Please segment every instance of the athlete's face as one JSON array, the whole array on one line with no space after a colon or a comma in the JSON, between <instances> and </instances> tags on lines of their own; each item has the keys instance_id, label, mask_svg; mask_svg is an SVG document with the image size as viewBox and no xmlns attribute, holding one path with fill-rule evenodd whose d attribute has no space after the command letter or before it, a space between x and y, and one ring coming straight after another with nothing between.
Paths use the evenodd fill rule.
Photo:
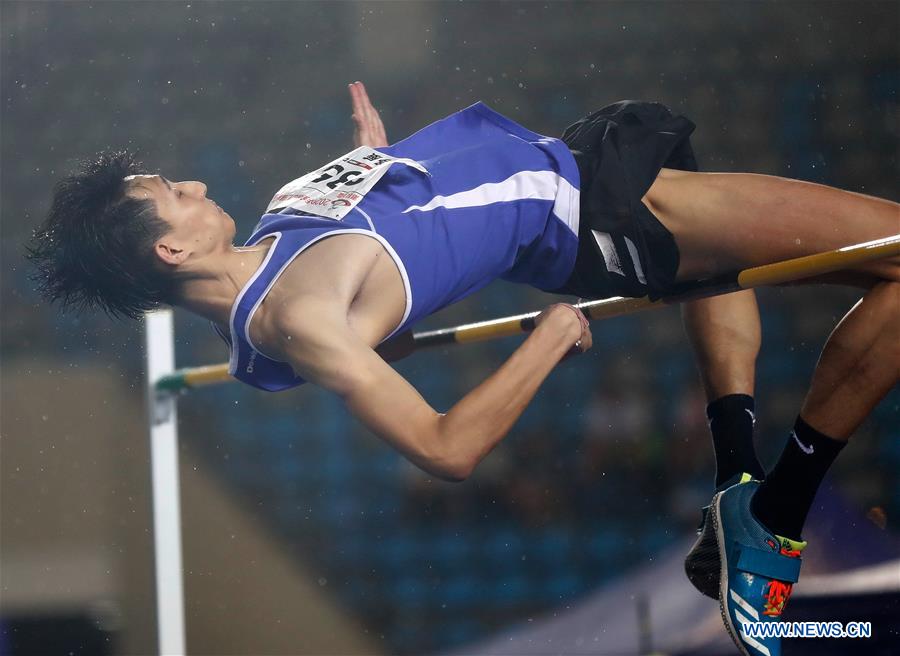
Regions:
<instances>
[{"instance_id":1,"label":"athlete's face","mask_svg":"<svg viewBox=\"0 0 900 656\"><path fill-rule=\"evenodd\" d=\"M127 194L136 198L154 200L158 214L171 228L170 232L160 238L155 246L157 255L168 264L180 265L190 257L203 256L231 246L235 233L235 224L232 218L213 201L206 197L206 184L196 181L172 182L159 175L136 175L125 178L130 182Z\"/></svg>"}]
</instances>

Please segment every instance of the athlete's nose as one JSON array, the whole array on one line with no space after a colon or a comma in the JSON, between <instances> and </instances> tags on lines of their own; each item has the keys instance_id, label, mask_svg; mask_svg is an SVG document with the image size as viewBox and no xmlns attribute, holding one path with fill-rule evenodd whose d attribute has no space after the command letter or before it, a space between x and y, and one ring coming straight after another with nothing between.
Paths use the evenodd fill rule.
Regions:
<instances>
[{"instance_id":1,"label":"athlete's nose","mask_svg":"<svg viewBox=\"0 0 900 656\"><path fill-rule=\"evenodd\" d=\"M191 186L191 193L197 194L205 198L207 190L207 186L205 183L198 181L192 181L189 183Z\"/></svg>"}]
</instances>

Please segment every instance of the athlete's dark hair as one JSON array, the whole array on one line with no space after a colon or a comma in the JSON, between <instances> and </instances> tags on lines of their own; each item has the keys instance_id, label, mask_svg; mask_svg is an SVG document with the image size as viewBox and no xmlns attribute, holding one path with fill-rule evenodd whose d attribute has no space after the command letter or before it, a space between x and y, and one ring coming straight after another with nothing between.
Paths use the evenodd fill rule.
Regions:
<instances>
[{"instance_id":1,"label":"athlete's dark hair","mask_svg":"<svg viewBox=\"0 0 900 656\"><path fill-rule=\"evenodd\" d=\"M56 183L50 212L27 246L27 258L37 267L33 276L43 296L51 302L60 300L64 310L72 308L77 311L101 309L113 317L139 318L144 311L157 308L161 303L173 304L180 286L180 279L157 260L153 252L154 243L171 228L159 217L154 200L133 198L126 195L128 184L123 178L129 175L144 173L142 165L128 151L104 151L91 160L83 160L78 171Z\"/></svg>"}]
</instances>

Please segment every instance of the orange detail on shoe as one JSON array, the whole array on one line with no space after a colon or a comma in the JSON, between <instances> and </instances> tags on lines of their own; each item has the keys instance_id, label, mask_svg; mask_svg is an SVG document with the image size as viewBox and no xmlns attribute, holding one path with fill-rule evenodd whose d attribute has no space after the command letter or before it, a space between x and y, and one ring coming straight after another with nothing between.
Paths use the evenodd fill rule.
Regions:
<instances>
[{"instance_id":1,"label":"orange detail on shoe","mask_svg":"<svg viewBox=\"0 0 900 656\"><path fill-rule=\"evenodd\" d=\"M763 614L769 616L780 616L787 602L792 591L793 584L772 580L767 585L767 589L765 593L767 598ZM793 550L783 544L779 554L787 557L796 558L800 557L801 550Z\"/></svg>"},{"instance_id":2,"label":"orange detail on shoe","mask_svg":"<svg viewBox=\"0 0 900 656\"><path fill-rule=\"evenodd\" d=\"M763 614L769 616L780 616L789 597L792 591L792 584L774 580L767 584L766 601Z\"/></svg>"}]
</instances>

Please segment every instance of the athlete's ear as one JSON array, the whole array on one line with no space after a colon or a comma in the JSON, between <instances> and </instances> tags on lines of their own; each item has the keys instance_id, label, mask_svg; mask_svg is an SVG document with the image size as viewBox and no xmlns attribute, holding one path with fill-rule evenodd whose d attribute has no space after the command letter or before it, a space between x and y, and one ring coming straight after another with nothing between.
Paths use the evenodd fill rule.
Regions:
<instances>
[{"instance_id":1,"label":"athlete's ear","mask_svg":"<svg viewBox=\"0 0 900 656\"><path fill-rule=\"evenodd\" d=\"M182 264L188 256L187 250L177 248L173 245L162 242L157 242L154 247L155 253L160 260L169 265L176 266Z\"/></svg>"}]
</instances>

